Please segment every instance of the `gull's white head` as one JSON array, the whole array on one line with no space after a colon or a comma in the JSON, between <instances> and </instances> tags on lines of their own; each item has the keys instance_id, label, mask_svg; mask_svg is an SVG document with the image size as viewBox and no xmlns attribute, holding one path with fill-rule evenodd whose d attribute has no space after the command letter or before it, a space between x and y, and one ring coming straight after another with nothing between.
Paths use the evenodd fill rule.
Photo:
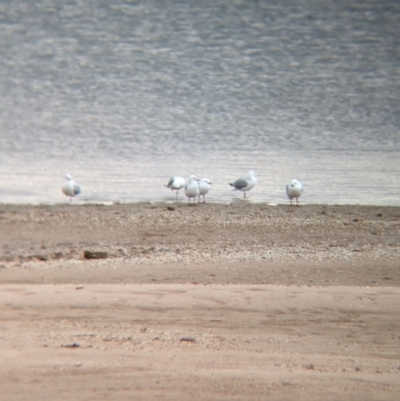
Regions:
<instances>
[{"instance_id":1,"label":"gull's white head","mask_svg":"<svg viewBox=\"0 0 400 401\"><path fill-rule=\"evenodd\" d=\"M72 180L72 178L70 174L68 172L65 177L67 180Z\"/></svg>"},{"instance_id":2,"label":"gull's white head","mask_svg":"<svg viewBox=\"0 0 400 401\"><path fill-rule=\"evenodd\" d=\"M294 180L291 180L290 185L292 187L298 186L302 186L300 182L296 179L292 179Z\"/></svg>"}]
</instances>

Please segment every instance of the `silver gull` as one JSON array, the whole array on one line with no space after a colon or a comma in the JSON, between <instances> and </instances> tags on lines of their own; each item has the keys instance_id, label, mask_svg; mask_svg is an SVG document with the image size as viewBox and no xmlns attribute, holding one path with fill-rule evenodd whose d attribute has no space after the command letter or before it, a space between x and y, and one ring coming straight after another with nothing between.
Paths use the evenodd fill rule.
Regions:
<instances>
[{"instance_id":1,"label":"silver gull","mask_svg":"<svg viewBox=\"0 0 400 401\"><path fill-rule=\"evenodd\" d=\"M188 180L188 182L185 186L185 194L188 198L188 202L190 205L190 199L193 198L195 199L198 195L199 197L199 189L198 180L195 175L191 175Z\"/></svg>"},{"instance_id":2,"label":"silver gull","mask_svg":"<svg viewBox=\"0 0 400 401\"><path fill-rule=\"evenodd\" d=\"M286 193L287 195L290 200L290 204L292 205L292 199L296 197L296 205L298 205L298 200L301 195L303 190L303 186L301 182L296 179L293 179L286 187Z\"/></svg>"},{"instance_id":3,"label":"silver gull","mask_svg":"<svg viewBox=\"0 0 400 401\"><path fill-rule=\"evenodd\" d=\"M67 196L71 197L70 198L70 203L73 197L81 193L81 190L79 185L72 178L70 174L66 174L65 178L66 178L61 188L63 193Z\"/></svg>"},{"instance_id":4,"label":"silver gull","mask_svg":"<svg viewBox=\"0 0 400 401\"><path fill-rule=\"evenodd\" d=\"M246 191L250 190L256 185L257 181L254 171L249 171L248 173L238 178L232 183L228 184L234 187L234 190L238 190L243 191L244 194L244 198L246 198Z\"/></svg>"},{"instance_id":5,"label":"silver gull","mask_svg":"<svg viewBox=\"0 0 400 401\"><path fill-rule=\"evenodd\" d=\"M211 182L208 178L203 178L198 181L199 193L199 197L198 199L200 203L200 196L203 196L203 203L205 203L205 196L209 191L211 188L212 183Z\"/></svg>"},{"instance_id":6,"label":"silver gull","mask_svg":"<svg viewBox=\"0 0 400 401\"><path fill-rule=\"evenodd\" d=\"M169 181L166 187L171 189L171 191L176 191L176 199L178 196L179 190L183 188L185 186L185 182L186 183L184 178L177 176L172 176Z\"/></svg>"}]
</instances>

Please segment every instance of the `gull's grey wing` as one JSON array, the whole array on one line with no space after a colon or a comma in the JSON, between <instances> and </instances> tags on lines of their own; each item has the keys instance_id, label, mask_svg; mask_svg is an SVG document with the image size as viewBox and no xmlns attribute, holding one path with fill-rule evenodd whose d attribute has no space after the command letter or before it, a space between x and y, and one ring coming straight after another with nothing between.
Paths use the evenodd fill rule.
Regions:
<instances>
[{"instance_id":1,"label":"gull's grey wing","mask_svg":"<svg viewBox=\"0 0 400 401\"><path fill-rule=\"evenodd\" d=\"M172 187L174 180L175 177L171 177L167 185L168 188Z\"/></svg>"},{"instance_id":2,"label":"gull's grey wing","mask_svg":"<svg viewBox=\"0 0 400 401\"><path fill-rule=\"evenodd\" d=\"M238 179L233 182L234 183L229 184L239 190L243 189L244 188L248 185L248 181L246 179L242 178L238 178Z\"/></svg>"},{"instance_id":3,"label":"gull's grey wing","mask_svg":"<svg viewBox=\"0 0 400 401\"><path fill-rule=\"evenodd\" d=\"M77 195L81 193L81 190L78 184L76 183L74 183L73 188L74 195Z\"/></svg>"}]
</instances>

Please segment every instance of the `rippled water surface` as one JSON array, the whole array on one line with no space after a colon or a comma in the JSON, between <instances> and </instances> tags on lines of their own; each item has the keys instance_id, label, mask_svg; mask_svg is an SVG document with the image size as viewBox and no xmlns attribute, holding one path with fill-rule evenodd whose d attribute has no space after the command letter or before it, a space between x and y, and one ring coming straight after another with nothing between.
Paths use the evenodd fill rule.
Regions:
<instances>
[{"instance_id":1,"label":"rippled water surface","mask_svg":"<svg viewBox=\"0 0 400 401\"><path fill-rule=\"evenodd\" d=\"M174 200L174 195L163 186L173 174L207 176L213 183L209 201L228 202L243 196L231 190L227 183L249 170L256 171L259 183L248 195L253 202L286 203L284 187L291 178L298 177L304 184L303 203L400 205L400 36L398 32L400 5L397 1L259 1L99 1L9 1L0 3L0 203L49 203L66 202L59 188L67 171L82 185L83 193L78 202Z\"/></svg>"}]
</instances>

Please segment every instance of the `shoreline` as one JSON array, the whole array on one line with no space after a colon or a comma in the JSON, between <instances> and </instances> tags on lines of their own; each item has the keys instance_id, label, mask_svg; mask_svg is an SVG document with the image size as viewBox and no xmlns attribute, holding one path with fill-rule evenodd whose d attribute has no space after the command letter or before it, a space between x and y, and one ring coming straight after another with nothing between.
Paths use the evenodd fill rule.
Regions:
<instances>
[{"instance_id":1,"label":"shoreline","mask_svg":"<svg viewBox=\"0 0 400 401\"><path fill-rule=\"evenodd\" d=\"M116 201L110 200L100 201L96 200L90 201L77 198L73 198L72 202L64 201L49 203L45 203L41 202L37 203L12 203L8 202L4 203L0 203L0 208L13 207L47 207L70 206L79 206L83 207L90 206L96 206L143 205L156 205L160 206L165 205L188 205L187 198L176 199L172 197L171 199L154 200L122 201ZM387 204L373 204L351 203L309 203L300 198L298 206L290 205L290 201L288 200L280 202L254 201L249 197L244 200L242 197L232 198L232 201L215 201L207 199L206 204L211 205L221 205L225 206L234 205L240 203L249 204L257 206L282 207L288 206L295 207L316 207L320 206L333 207L357 207L366 208L370 207L395 208L400 208L400 203L391 205ZM203 205L199 202L199 206Z\"/></svg>"},{"instance_id":2,"label":"shoreline","mask_svg":"<svg viewBox=\"0 0 400 401\"><path fill-rule=\"evenodd\" d=\"M46 277L52 276L56 280L93 280L87 271L103 270L103 279L118 283L118 274L130 282L147 282L152 279L160 282L245 283L249 284L258 283L312 285L342 284L383 286L400 284L397 262L400 258L400 207L303 205L298 207L286 205L273 206L240 202L226 205L209 203L191 206L181 203L145 203L109 205L67 205L42 206L0 205L0 278L8 282L24 279L40 282L41 272L47 271ZM93 260L85 258L84 251L102 252L107 256L103 259ZM218 273L220 264L227 266L225 275ZM26 269L21 277L21 269Z\"/></svg>"}]
</instances>

